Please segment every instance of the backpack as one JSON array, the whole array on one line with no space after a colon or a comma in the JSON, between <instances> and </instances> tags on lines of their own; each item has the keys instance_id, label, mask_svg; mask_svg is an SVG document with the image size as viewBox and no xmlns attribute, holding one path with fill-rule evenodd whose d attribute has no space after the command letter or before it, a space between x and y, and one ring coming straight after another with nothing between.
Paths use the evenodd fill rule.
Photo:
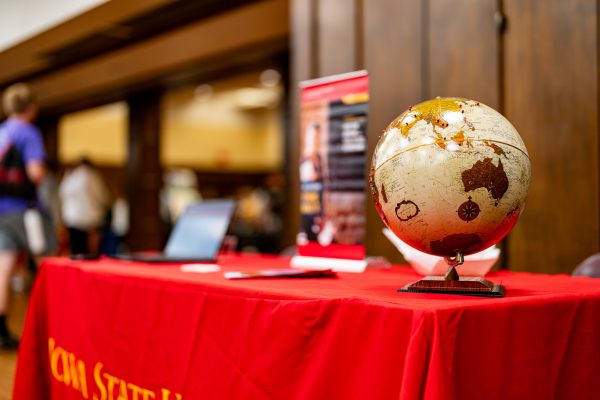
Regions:
<instances>
[{"instance_id":1,"label":"backpack","mask_svg":"<svg viewBox=\"0 0 600 400\"><path fill-rule=\"evenodd\" d=\"M28 200L35 200L36 196L36 187L29 179L27 174L26 167L21 154L8 137L8 132L0 127L0 196L8 196Z\"/></svg>"}]
</instances>

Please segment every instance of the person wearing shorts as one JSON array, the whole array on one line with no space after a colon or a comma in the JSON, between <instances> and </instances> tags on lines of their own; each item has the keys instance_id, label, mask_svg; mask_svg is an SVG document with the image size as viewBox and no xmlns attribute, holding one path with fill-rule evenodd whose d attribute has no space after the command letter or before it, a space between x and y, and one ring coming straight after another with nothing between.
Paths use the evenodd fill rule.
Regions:
<instances>
[{"instance_id":1,"label":"person wearing shorts","mask_svg":"<svg viewBox=\"0 0 600 400\"><path fill-rule=\"evenodd\" d=\"M19 341L8 331L6 317L10 278L16 264L19 252L31 252L30 244L31 226L26 229L25 214L36 207L36 186L44 177L46 156L40 131L32 123L38 114L32 93L27 85L20 83L7 87L3 97L4 113L10 117L0 125L0 349L16 349ZM40 229L39 234L43 234L42 224L37 224ZM53 245L48 242L45 249L50 249ZM50 234L46 239L52 239L54 235Z\"/></svg>"}]
</instances>

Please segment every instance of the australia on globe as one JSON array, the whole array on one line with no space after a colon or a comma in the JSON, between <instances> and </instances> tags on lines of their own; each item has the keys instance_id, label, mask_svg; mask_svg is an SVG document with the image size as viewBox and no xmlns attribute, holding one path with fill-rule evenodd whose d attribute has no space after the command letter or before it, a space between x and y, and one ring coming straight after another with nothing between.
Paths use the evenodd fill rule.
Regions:
<instances>
[{"instance_id":1,"label":"australia on globe","mask_svg":"<svg viewBox=\"0 0 600 400\"><path fill-rule=\"evenodd\" d=\"M405 242L420 251L444 257L453 257L460 253L464 255L480 251L497 243L514 227L522 211L530 183L531 169L528 153L520 136L508 120L495 110L477 101L458 98L436 98L411 107L394 120L385 130L379 140L372 159L370 184L378 213L389 229Z\"/></svg>"}]
</instances>

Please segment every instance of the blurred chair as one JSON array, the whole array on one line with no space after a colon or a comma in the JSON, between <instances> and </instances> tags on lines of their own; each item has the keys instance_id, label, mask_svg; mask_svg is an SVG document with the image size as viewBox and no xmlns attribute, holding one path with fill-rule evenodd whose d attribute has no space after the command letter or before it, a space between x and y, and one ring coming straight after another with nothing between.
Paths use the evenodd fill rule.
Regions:
<instances>
[{"instance_id":1,"label":"blurred chair","mask_svg":"<svg viewBox=\"0 0 600 400\"><path fill-rule=\"evenodd\" d=\"M589 257L579 264L572 272L572 276L586 276L594 278L600 278L600 252Z\"/></svg>"}]
</instances>

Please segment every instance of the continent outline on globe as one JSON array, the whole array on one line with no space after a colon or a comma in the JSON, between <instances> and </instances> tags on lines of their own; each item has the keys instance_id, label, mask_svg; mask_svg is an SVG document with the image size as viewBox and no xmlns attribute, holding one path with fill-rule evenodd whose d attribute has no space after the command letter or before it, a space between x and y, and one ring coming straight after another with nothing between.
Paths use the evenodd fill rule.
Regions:
<instances>
[{"instance_id":1,"label":"continent outline on globe","mask_svg":"<svg viewBox=\"0 0 600 400\"><path fill-rule=\"evenodd\" d=\"M501 240L515 225L523 208L531 177L531 168L527 150L517 131L500 113L477 101L457 98L436 98L411 107L394 120L381 135L373 157L369 182L377 210L385 224L402 240L421 251L442 256L451 256L459 252L467 254L485 249Z\"/></svg>"}]
</instances>

